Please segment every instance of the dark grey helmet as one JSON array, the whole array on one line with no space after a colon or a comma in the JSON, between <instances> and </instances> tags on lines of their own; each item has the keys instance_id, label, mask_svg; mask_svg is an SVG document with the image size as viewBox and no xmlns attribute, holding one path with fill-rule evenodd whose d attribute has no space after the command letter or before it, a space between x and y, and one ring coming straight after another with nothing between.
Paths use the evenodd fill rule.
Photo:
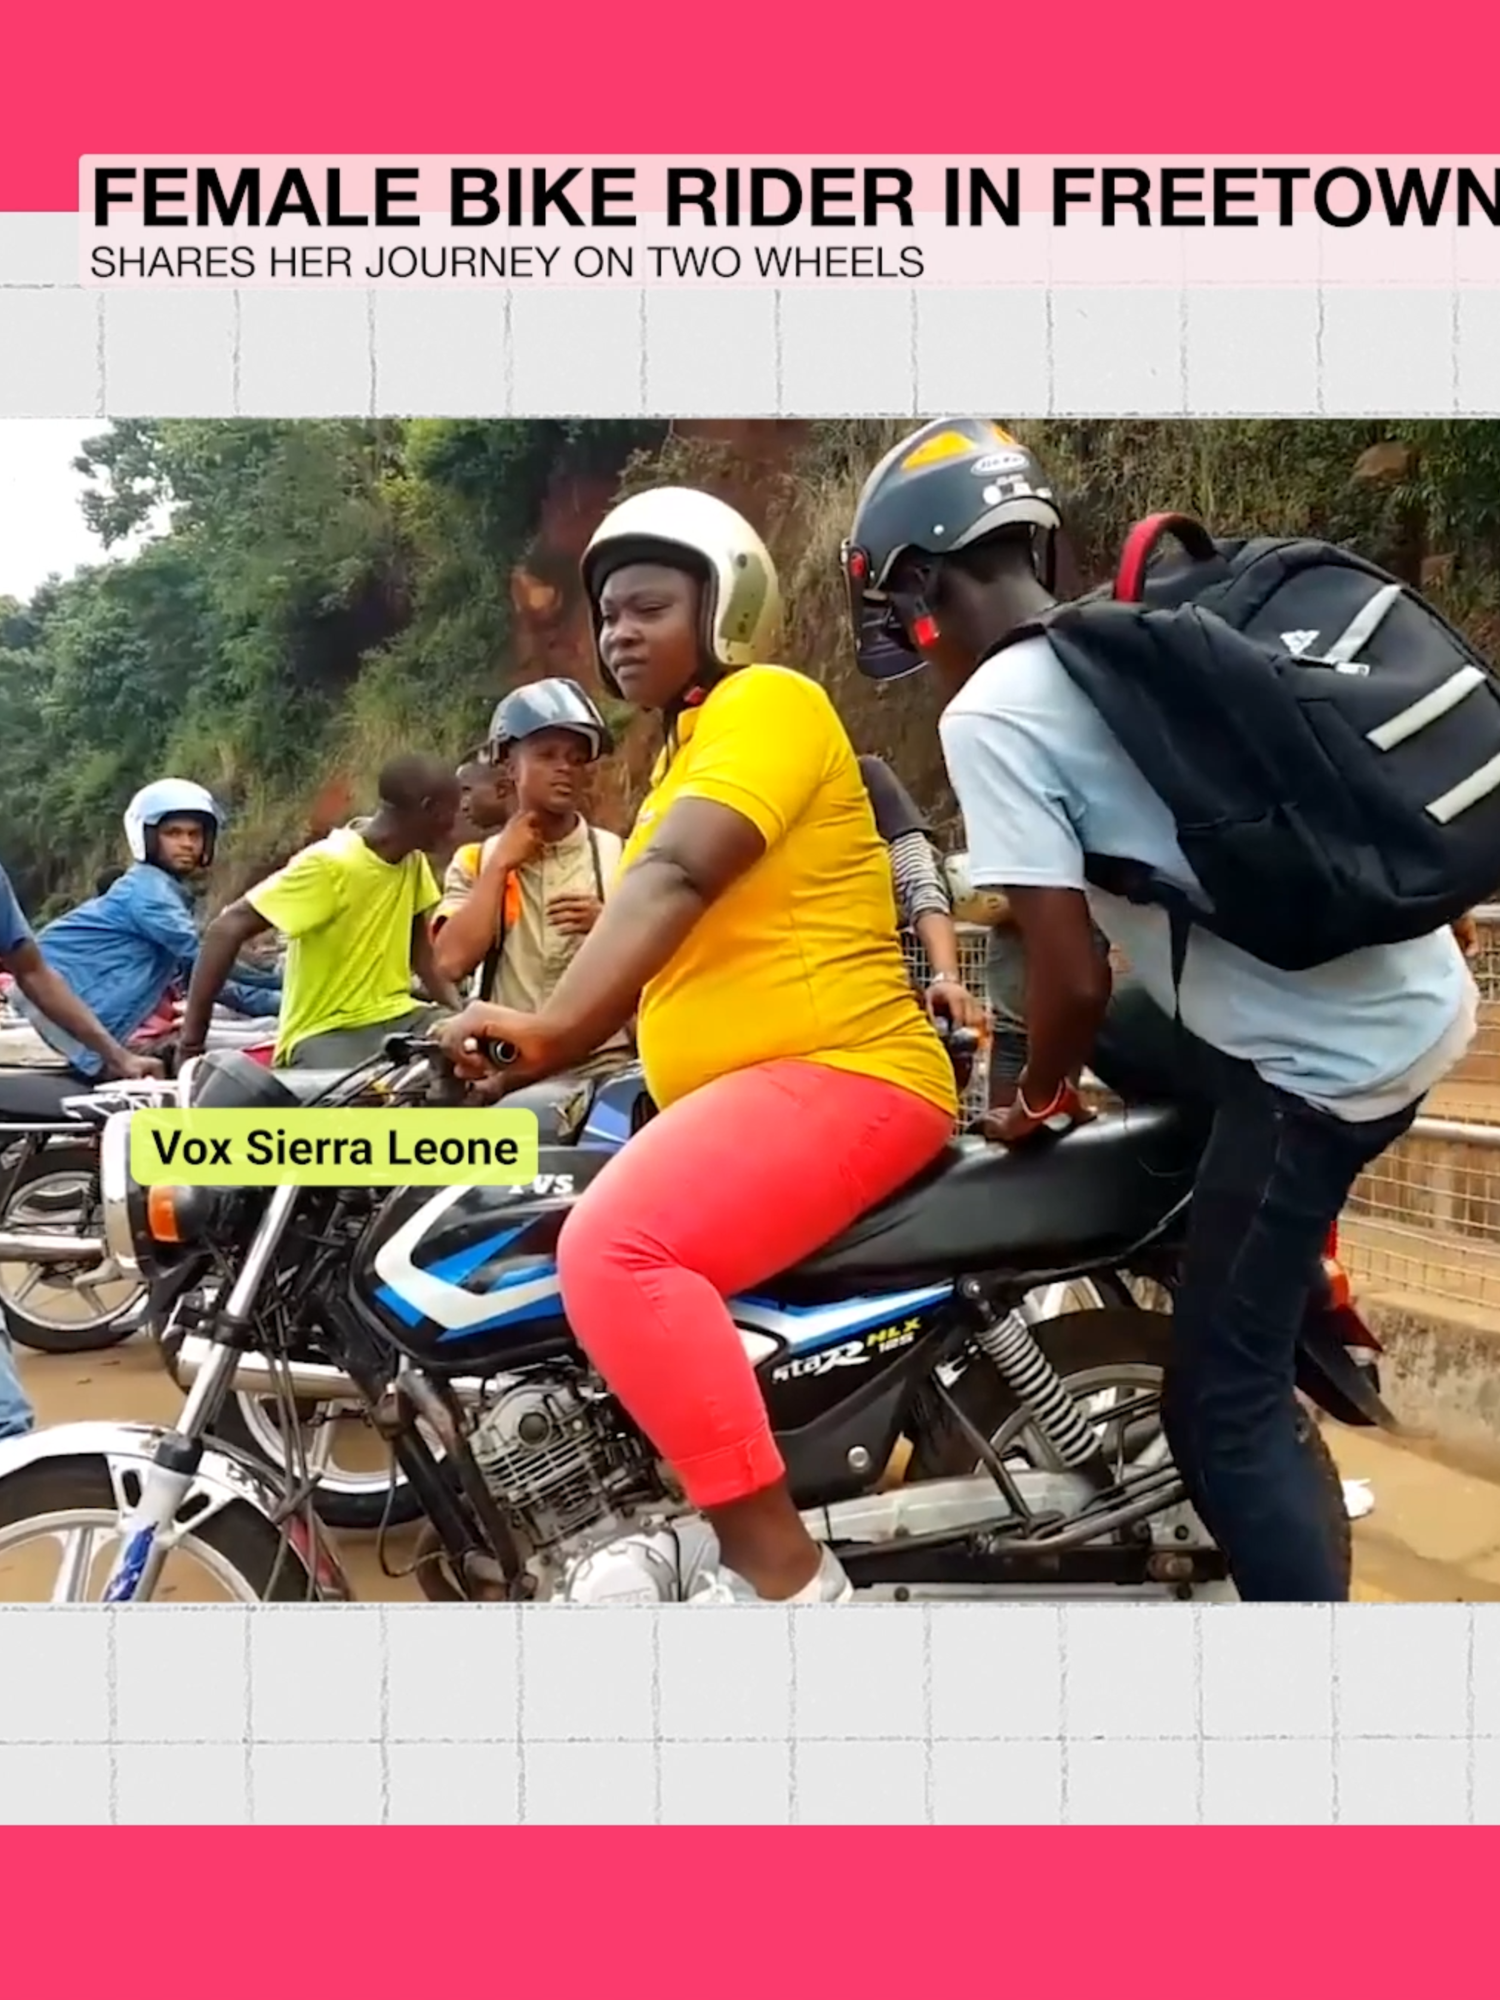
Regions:
<instances>
[{"instance_id":1,"label":"dark grey helmet","mask_svg":"<svg viewBox=\"0 0 1500 2000\"><path fill-rule=\"evenodd\" d=\"M921 606L897 604L890 595L890 580L900 558L910 552L936 561L1006 530L1023 529L1046 542L1049 569L1051 539L1062 527L1062 516L1047 475L1033 454L993 419L967 418L933 420L892 448L871 473L862 490L842 558L859 671L873 680L895 680L924 665L908 626L921 618Z\"/></svg>"},{"instance_id":2,"label":"dark grey helmet","mask_svg":"<svg viewBox=\"0 0 1500 2000\"><path fill-rule=\"evenodd\" d=\"M506 746L547 730L562 729L581 735L589 744L591 762L610 752L614 746L611 732L596 704L576 681L563 678L547 678L521 686L505 696L494 709L487 741L492 754L502 753Z\"/></svg>"}]
</instances>

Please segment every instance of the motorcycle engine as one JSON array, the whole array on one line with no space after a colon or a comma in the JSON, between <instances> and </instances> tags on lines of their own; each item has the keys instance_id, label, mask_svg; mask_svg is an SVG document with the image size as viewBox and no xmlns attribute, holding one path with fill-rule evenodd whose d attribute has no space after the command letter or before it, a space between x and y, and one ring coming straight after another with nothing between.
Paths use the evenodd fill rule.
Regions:
<instances>
[{"instance_id":1,"label":"motorcycle engine","mask_svg":"<svg viewBox=\"0 0 1500 2000\"><path fill-rule=\"evenodd\" d=\"M610 1404L587 1396L580 1385L559 1376L538 1376L509 1380L485 1407L469 1438L469 1449L497 1503L515 1519L536 1553L543 1554L612 1514L630 1488L643 1489L652 1464L645 1447L635 1435L609 1421Z\"/></svg>"}]
</instances>

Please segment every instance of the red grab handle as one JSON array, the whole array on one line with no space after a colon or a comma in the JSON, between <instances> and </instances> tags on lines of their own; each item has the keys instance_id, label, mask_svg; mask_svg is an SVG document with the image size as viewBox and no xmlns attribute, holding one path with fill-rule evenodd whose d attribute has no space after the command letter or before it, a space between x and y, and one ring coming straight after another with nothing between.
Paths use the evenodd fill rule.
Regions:
<instances>
[{"instance_id":1,"label":"red grab handle","mask_svg":"<svg viewBox=\"0 0 1500 2000\"><path fill-rule=\"evenodd\" d=\"M1125 540L1115 580L1113 594L1116 601L1134 603L1141 601L1147 564L1158 543L1169 535L1176 540L1193 561L1202 562L1215 560L1217 553L1211 537L1199 521L1185 514L1165 512L1144 519L1131 529Z\"/></svg>"}]
</instances>

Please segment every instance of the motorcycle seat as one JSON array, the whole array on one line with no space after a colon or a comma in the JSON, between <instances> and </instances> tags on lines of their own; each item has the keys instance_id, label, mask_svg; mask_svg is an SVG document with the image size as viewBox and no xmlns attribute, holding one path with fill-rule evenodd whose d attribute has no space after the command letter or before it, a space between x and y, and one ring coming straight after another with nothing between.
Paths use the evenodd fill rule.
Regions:
<instances>
[{"instance_id":1,"label":"motorcycle seat","mask_svg":"<svg viewBox=\"0 0 1500 2000\"><path fill-rule=\"evenodd\" d=\"M90 1086L67 1069L0 1069L0 1122L13 1125L62 1122L66 1117L62 1107L65 1098L84 1094Z\"/></svg>"},{"instance_id":2,"label":"motorcycle seat","mask_svg":"<svg viewBox=\"0 0 1500 2000\"><path fill-rule=\"evenodd\" d=\"M348 1072L341 1070L326 1070L282 1068L267 1072L301 1105L310 1104L343 1083Z\"/></svg>"},{"instance_id":3,"label":"motorcycle seat","mask_svg":"<svg viewBox=\"0 0 1500 2000\"><path fill-rule=\"evenodd\" d=\"M1055 1139L1043 1138L1013 1151L972 1136L954 1140L933 1165L766 1289L789 1300L866 1286L872 1291L972 1274L1076 1269L1090 1263L1103 1264L1149 1235L1192 1188L1205 1128L1175 1107L1151 1106L1107 1114Z\"/></svg>"}]
</instances>

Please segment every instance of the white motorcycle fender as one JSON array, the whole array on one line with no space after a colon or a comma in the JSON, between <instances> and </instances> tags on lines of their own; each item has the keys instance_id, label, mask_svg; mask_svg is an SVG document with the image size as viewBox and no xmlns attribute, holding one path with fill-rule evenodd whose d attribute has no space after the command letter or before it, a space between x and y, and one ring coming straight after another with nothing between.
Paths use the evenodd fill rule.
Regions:
<instances>
[{"instance_id":1,"label":"white motorcycle fender","mask_svg":"<svg viewBox=\"0 0 1500 2000\"><path fill-rule=\"evenodd\" d=\"M251 1507L280 1532L285 1525L295 1553L310 1572L315 1566L318 1597L333 1601L350 1601L353 1592L323 1533L318 1536L315 1554L310 1548L299 1517L284 1525L276 1517L281 1495L262 1467L250 1456L218 1440L207 1445L183 1505L192 1500L194 1524L238 1501ZM104 1459L123 1516L130 1509L124 1476L143 1482L165 1430L149 1425L87 1421L41 1428L16 1438L0 1439L0 1483L35 1464L58 1459Z\"/></svg>"}]
</instances>

